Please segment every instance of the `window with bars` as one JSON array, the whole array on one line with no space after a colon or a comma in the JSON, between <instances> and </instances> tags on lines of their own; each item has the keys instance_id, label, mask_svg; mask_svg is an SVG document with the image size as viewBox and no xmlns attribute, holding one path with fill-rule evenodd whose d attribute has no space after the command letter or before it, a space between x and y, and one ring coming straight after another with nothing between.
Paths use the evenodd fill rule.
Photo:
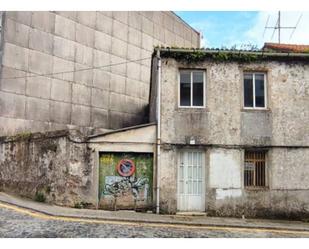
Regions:
<instances>
[{"instance_id":1,"label":"window with bars","mask_svg":"<svg viewBox=\"0 0 309 249\"><path fill-rule=\"evenodd\" d=\"M267 186L266 175L267 175L266 168L266 151L245 151L245 155L244 176L244 186L247 187L265 187Z\"/></svg>"}]
</instances>

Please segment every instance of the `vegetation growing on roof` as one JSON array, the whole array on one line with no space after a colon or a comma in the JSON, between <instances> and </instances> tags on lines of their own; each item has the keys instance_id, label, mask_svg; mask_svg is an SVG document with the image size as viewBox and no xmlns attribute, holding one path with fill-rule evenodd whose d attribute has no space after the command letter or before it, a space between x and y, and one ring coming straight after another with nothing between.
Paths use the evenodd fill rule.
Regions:
<instances>
[{"instance_id":1,"label":"vegetation growing on roof","mask_svg":"<svg viewBox=\"0 0 309 249\"><path fill-rule=\"evenodd\" d=\"M161 58L174 58L175 60L187 63L196 63L201 62L206 60L210 60L220 62L229 62L234 61L242 63L246 63L262 61L268 60L289 61L309 61L309 57L301 56L296 57L287 53L283 53L279 56L271 53L260 50L243 50L221 49L201 49L191 48L193 49L183 48L168 47L166 48L161 48L160 53Z\"/></svg>"}]
</instances>

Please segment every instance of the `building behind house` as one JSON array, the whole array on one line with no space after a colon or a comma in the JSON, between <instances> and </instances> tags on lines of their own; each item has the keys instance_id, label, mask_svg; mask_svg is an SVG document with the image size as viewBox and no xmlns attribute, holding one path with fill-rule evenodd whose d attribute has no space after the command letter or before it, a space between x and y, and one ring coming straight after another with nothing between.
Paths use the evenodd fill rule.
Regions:
<instances>
[{"instance_id":1,"label":"building behind house","mask_svg":"<svg viewBox=\"0 0 309 249\"><path fill-rule=\"evenodd\" d=\"M200 35L176 15L172 12L137 12L131 11L101 12L60 12L56 11L44 12L35 12L0 12L2 24L0 51L0 135L6 135L29 131L46 131L70 128L79 128L91 133L94 128L115 129L147 122L147 112L149 97L151 58L154 46L200 47Z\"/></svg>"}]
</instances>

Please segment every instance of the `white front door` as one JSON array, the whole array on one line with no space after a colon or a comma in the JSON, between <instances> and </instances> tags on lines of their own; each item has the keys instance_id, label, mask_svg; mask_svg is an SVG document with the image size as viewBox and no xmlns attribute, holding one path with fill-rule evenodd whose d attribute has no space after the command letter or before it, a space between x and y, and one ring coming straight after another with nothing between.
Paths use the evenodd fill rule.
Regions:
<instances>
[{"instance_id":1,"label":"white front door","mask_svg":"<svg viewBox=\"0 0 309 249\"><path fill-rule=\"evenodd\" d=\"M205 167L204 158L204 154L202 151L192 150L187 150L180 153L178 168L178 190L177 207L178 211L205 211L205 182L204 180L205 176L204 172Z\"/></svg>"}]
</instances>

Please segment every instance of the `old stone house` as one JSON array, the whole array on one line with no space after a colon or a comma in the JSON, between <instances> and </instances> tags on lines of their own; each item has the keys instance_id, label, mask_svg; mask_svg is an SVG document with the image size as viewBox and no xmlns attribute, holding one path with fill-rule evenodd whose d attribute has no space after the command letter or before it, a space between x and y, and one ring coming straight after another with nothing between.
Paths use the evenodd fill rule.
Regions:
<instances>
[{"instance_id":1,"label":"old stone house","mask_svg":"<svg viewBox=\"0 0 309 249\"><path fill-rule=\"evenodd\" d=\"M45 132L37 133L23 132L14 136L0 137L0 190L59 205L75 207L86 207L116 210L120 209L151 210L162 213L199 212L220 216L273 217L298 218L309 216L309 84L309 56L306 49L293 46L266 44L263 50L252 51L182 49L160 48L150 52L153 58L149 62L149 74L150 98L145 101L149 107L148 118L143 122L125 122L115 119L115 126L100 126L109 130L93 130L91 135L72 129L46 132L51 127L39 126ZM24 82L19 79L8 85L15 90L5 90L8 82L1 81L1 112L6 123L1 123L6 130L18 121L26 125L29 105L33 97L27 95L28 86L32 85L28 79L24 83L26 93L16 93L15 86ZM19 48L6 40L4 32L2 72L10 61L14 72L24 71L19 68L20 64L7 57L9 47L15 46L11 51L18 55ZM78 83L72 80L59 79L69 82L72 87L70 120L57 128L82 128L87 126L72 125L72 119L78 97L73 92ZM57 29L57 19L70 23L73 19L76 32L74 39L78 39L79 22L84 19L77 13L67 18L57 13L50 13L56 19L54 29ZM114 104L129 109L129 102L117 95L108 109L108 118L112 117ZM22 48L29 68L34 66L31 61L32 56L44 56L30 48ZM26 104L12 105L2 97L8 94L14 94L14 98L25 98ZM15 13L10 19L23 23L28 19ZM36 14L31 13L30 29L32 33ZM117 81L109 85L109 102L115 92L111 89ZM88 126L96 116L92 114L85 118ZM139 119L144 119L146 112L135 112ZM112 13L112 22L117 24L118 13ZM18 118L16 112L22 111L25 118ZM75 120L84 119L78 110ZM49 112L54 101L50 96L49 103ZM53 52L58 36L54 36ZM93 47L94 58L98 49ZM127 120L128 116L123 115L121 120ZM55 78L50 85L53 90ZM38 97L39 101L45 101L43 97ZM91 113L92 103L87 110ZM96 13L97 18L103 13ZM117 74L109 71L110 75Z\"/></svg>"},{"instance_id":2,"label":"old stone house","mask_svg":"<svg viewBox=\"0 0 309 249\"><path fill-rule=\"evenodd\" d=\"M211 215L238 216L300 217L309 215L309 62L309 53L291 50L286 52L278 51L283 45L271 49L267 43L263 51L159 49L154 60L150 115L150 121L157 121L157 165L159 196L158 206L163 212L174 213L181 211L189 211L206 212Z\"/></svg>"}]
</instances>

